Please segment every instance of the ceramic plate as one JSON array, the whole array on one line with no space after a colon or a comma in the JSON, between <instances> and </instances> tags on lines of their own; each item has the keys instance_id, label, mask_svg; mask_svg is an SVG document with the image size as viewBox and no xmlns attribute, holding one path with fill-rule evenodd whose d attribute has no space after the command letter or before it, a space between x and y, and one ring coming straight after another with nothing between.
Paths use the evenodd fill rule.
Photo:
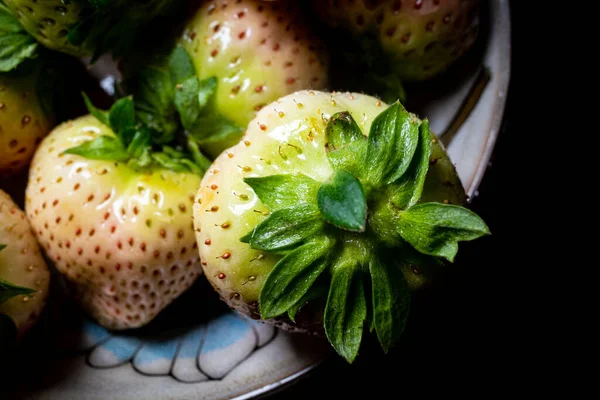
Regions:
<instances>
[{"instance_id":1,"label":"ceramic plate","mask_svg":"<svg viewBox=\"0 0 600 400\"><path fill-rule=\"evenodd\" d=\"M133 333L111 333L83 316L75 318L67 303L55 302L47 331L59 333L43 335L45 340L27 352L27 359L37 378L20 385L14 397L36 399L172 399L246 399L260 395L293 381L312 369L331 353L324 339L286 333L228 311L216 298L207 294L193 300L188 292L149 326ZM431 126L446 146L469 196L473 197L486 169L502 120L510 71L510 26L508 1L489 1L482 25L482 34L476 48L442 77L430 82L407 88L410 97L407 108L430 120ZM197 293L213 292L207 284L200 283ZM209 317L195 309L211 310ZM198 320L191 316L199 314L205 315ZM69 317L56 320L56 315Z\"/></svg>"}]
</instances>

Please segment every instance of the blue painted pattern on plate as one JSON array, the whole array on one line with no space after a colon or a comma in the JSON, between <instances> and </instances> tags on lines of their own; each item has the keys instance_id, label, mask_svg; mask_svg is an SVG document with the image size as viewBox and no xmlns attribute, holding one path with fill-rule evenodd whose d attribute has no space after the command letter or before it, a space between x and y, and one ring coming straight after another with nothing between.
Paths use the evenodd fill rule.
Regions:
<instances>
[{"instance_id":1,"label":"blue painted pattern on plate","mask_svg":"<svg viewBox=\"0 0 600 400\"><path fill-rule=\"evenodd\" d=\"M180 382L198 382L223 378L258 349L264 346L274 338L277 330L272 326L254 321L233 312L227 312L209 321L173 331L166 331L155 329L151 331L111 332L87 318L79 326L78 339L65 343L67 349L86 352L88 365L97 368L111 368L130 363L136 372L149 376L171 376Z\"/></svg>"}]
</instances>

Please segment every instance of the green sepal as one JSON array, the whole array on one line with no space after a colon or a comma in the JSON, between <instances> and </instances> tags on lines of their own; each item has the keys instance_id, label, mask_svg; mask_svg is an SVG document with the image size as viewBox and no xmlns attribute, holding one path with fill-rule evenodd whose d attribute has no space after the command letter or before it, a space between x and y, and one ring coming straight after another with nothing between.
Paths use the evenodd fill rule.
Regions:
<instances>
[{"instance_id":1,"label":"green sepal","mask_svg":"<svg viewBox=\"0 0 600 400\"><path fill-rule=\"evenodd\" d=\"M131 96L119 99L107 112L95 108L84 92L83 96L89 111L95 117L103 124L111 128L115 132L116 137L103 135L84 143L79 146L66 150L64 154L76 154L89 159L126 162L129 167L138 171L144 170L153 166L171 170L177 172L191 172L202 176L211 163L199 153L199 149L188 143L188 150L190 150L190 158L185 158L185 154L166 145L162 146L163 151L158 151L152 147L157 144L153 130L141 124L136 123L136 107ZM167 137L162 135L159 140L163 140ZM198 150L197 154L193 150Z\"/></svg>"},{"instance_id":2,"label":"green sepal","mask_svg":"<svg viewBox=\"0 0 600 400\"><path fill-rule=\"evenodd\" d=\"M153 138L153 142L157 144L168 143L172 141L179 126L177 111L173 102L175 94L175 89L171 77L170 71L164 67L153 65L148 65L145 68L138 70L133 78L126 81L127 89L132 93L135 100L136 114L137 119L146 126L154 131Z\"/></svg>"},{"instance_id":3,"label":"green sepal","mask_svg":"<svg viewBox=\"0 0 600 400\"><path fill-rule=\"evenodd\" d=\"M202 108L199 99L200 83L195 76L187 79L178 85L175 93L174 102L176 108L180 116L182 124L187 131L192 131L199 117ZM203 95L203 99L207 96Z\"/></svg>"},{"instance_id":4,"label":"green sepal","mask_svg":"<svg viewBox=\"0 0 600 400\"><path fill-rule=\"evenodd\" d=\"M8 246L4 244L0 244L0 251L1 251L7 247Z\"/></svg>"},{"instance_id":5,"label":"green sepal","mask_svg":"<svg viewBox=\"0 0 600 400\"><path fill-rule=\"evenodd\" d=\"M458 250L458 241L470 241L490 233L489 229L479 216L466 208L454 205L437 203L421 203L413 206L405 211L401 212L397 229L400 236L420 252L428 255L442 257L452 262Z\"/></svg>"},{"instance_id":6,"label":"green sepal","mask_svg":"<svg viewBox=\"0 0 600 400\"><path fill-rule=\"evenodd\" d=\"M33 37L26 32L19 22L17 18L15 18L7 7L0 3L0 72L7 72L13 70L25 60L37 57L38 53L38 43Z\"/></svg>"},{"instance_id":7,"label":"green sepal","mask_svg":"<svg viewBox=\"0 0 600 400\"><path fill-rule=\"evenodd\" d=\"M153 165L153 161L152 152L149 147L144 147L137 158L130 158L127 163L129 167L137 171L141 171L145 170L149 168Z\"/></svg>"},{"instance_id":8,"label":"green sepal","mask_svg":"<svg viewBox=\"0 0 600 400\"><path fill-rule=\"evenodd\" d=\"M418 143L420 122L415 116L408 113L400 103L396 102L376 117L371 126L366 155L366 177L370 185L377 187L394 182L402 176L410 165Z\"/></svg>"},{"instance_id":9,"label":"green sepal","mask_svg":"<svg viewBox=\"0 0 600 400\"><path fill-rule=\"evenodd\" d=\"M351 174L345 171L338 170L335 174L332 181L323 183L318 191L317 198L319 210L327 222L339 228L355 232L363 232L366 226L367 206L364 190L360 182Z\"/></svg>"},{"instance_id":10,"label":"green sepal","mask_svg":"<svg viewBox=\"0 0 600 400\"><path fill-rule=\"evenodd\" d=\"M325 130L326 140L327 138L326 147L328 152L338 149L355 141L366 140L366 136L362 132L354 119L350 113L346 111L342 111L332 115L327 124Z\"/></svg>"},{"instance_id":11,"label":"green sepal","mask_svg":"<svg viewBox=\"0 0 600 400\"><path fill-rule=\"evenodd\" d=\"M202 174L209 168L212 163L212 161L201 152L199 147L197 143L189 137L187 139L187 148L191 155L194 162L198 167Z\"/></svg>"},{"instance_id":12,"label":"green sepal","mask_svg":"<svg viewBox=\"0 0 600 400\"><path fill-rule=\"evenodd\" d=\"M310 286L309 290L291 307L287 311L288 316L294 323L298 311L303 307L309 303L316 300L321 299L326 299L328 293L329 285L323 279L318 280Z\"/></svg>"},{"instance_id":13,"label":"green sepal","mask_svg":"<svg viewBox=\"0 0 600 400\"><path fill-rule=\"evenodd\" d=\"M124 140L123 133L134 128L136 123L135 106L132 98L130 95L129 97L125 97L118 100L113 104L108 113L108 118L109 126L122 141L124 145L128 145L127 140Z\"/></svg>"},{"instance_id":14,"label":"green sepal","mask_svg":"<svg viewBox=\"0 0 600 400\"><path fill-rule=\"evenodd\" d=\"M404 175L390 187L391 194L390 200L394 206L400 209L405 209L414 205L420 200L423 190L429 167L430 159L432 150L431 145L431 134L427 120L423 120L419 128L419 142L413 158L410 165Z\"/></svg>"},{"instance_id":15,"label":"green sepal","mask_svg":"<svg viewBox=\"0 0 600 400\"><path fill-rule=\"evenodd\" d=\"M37 291L29 288L28 288L15 285L8 282L0 278L0 305L12 298L16 296L23 295L29 295Z\"/></svg>"},{"instance_id":16,"label":"green sepal","mask_svg":"<svg viewBox=\"0 0 600 400\"><path fill-rule=\"evenodd\" d=\"M151 146L151 132L147 129L143 128L138 130L133 129L133 137L129 140L129 144L127 150L128 154L133 158L141 158L143 153L148 150ZM125 132L131 132L130 130ZM122 141L126 142L125 140Z\"/></svg>"},{"instance_id":17,"label":"green sepal","mask_svg":"<svg viewBox=\"0 0 600 400\"><path fill-rule=\"evenodd\" d=\"M381 259L376 256L371 259L369 266L369 270L371 278L372 288L373 316L373 325L375 329L382 348L386 354L399 339L405 328L410 308L410 294L404 277L399 268L392 264L387 265L382 263Z\"/></svg>"},{"instance_id":18,"label":"green sepal","mask_svg":"<svg viewBox=\"0 0 600 400\"><path fill-rule=\"evenodd\" d=\"M177 172L190 172L189 166L187 164L180 162L182 160L174 159L167 154L163 152L153 152L151 155L154 162L163 168Z\"/></svg>"},{"instance_id":19,"label":"green sepal","mask_svg":"<svg viewBox=\"0 0 600 400\"><path fill-rule=\"evenodd\" d=\"M328 159L334 170L343 170L348 172L360 180L362 180L366 170L366 164L367 139L363 140L359 140L333 151L328 152L327 155Z\"/></svg>"},{"instance_id":20,"label":"green sepal","mask_svg":"<svg viewBox=\"0 0 600 400\"><path fill-rule=\"evenodd\" d=\"M209 115L200 117L197 122L194 128L190 133L200 145L207 145L221 143L227 143L240 137L243 133L243 129L228 119L220 115L210 114Z\"/></svg>"},{"instance_id":21,"label":"green sepal","mask_svg":"<svg viewBox=\"0 0 600 400\"><path fill-rule=\"evenodd\" d=\"M249 243L252 249L268 251L276 253L285 253L310 239L313 236L324 229L324 222L318 209L314 204L309 204L305 203L289 208L278 210L270 214L265 220L260 223L249 233L239 240L245 243Z\"/></svg>"},{"instance_id":22,"label":"green sepal","mask_svg":"<svg viewBox=\"0 0 600 400\"><path fill-rule=\"evenodd\" d=\"M316 204L317 198L317 193L321 183L303 174L286 174L272 175L264 177L252 177L244 178L244 182L250 186L264 205L271 211L276 211L284 208L288 208L303 203Z\"/></svg>"},{"instance_id":23,"label":"green sepal","mask_svg":"<svg viewBox=\"0 0 600 400\"><path fill-rule=\"evenodd\" d=\"M172 83L179 84L191 77L196 76L196 72L191 58L185 49L181 46L177 46L170 54L168 60L168 68L170 72L170 76Z\"/></svg>"},{"instance_id":24,"label":"green sepal","mask_svg":"<svg viewBox=\"0 0 600 400\"><path fill-rule=\"evenodd\" d=\"M324 325L327 338L337 353L350 363L354 361L359 351L367 315L367 305L362 274L360 266L354 263L347 263L334 269L326 306L324 318Z\"/></svg>"},{"instance_id":25,"label":"green sepal","mask_svg":"<svg viewBox=\"0 0 600 400\"><path fill-rule=\"evenodd\" d=\"M109 112L96 108L86 94L82 92L82 95L84 99L85 104L89 113L93 115L99 122L108 127L110 127Z\"/></svg>"},{"instance_id":26,"label":"green sepal","mask_svg":"<svg viewBox=\"0 0 600 400\"><path fill-rule=\"evenodd\" d=\"M78 146L66 150L62 153L77 155L90 159L97 160L120 161L126 161L130 158L130 154L129 154L119 138L105 135L101 135L92 140L87 141Z\"/></svg>"},{"instance_id":27,"label":"green sepal","mask_svg":"<svg viewBox=\"0 0 600 400\"><path fill-rule=\"evenodd\" d=\"M334 241L327 236L319 235L290 253L277 262L269 274L264 284L259 297L259 304L261 316L265 319L273 318L285 313L302 299L319 276L327 267Z\"/></svg>"}]
</instances>

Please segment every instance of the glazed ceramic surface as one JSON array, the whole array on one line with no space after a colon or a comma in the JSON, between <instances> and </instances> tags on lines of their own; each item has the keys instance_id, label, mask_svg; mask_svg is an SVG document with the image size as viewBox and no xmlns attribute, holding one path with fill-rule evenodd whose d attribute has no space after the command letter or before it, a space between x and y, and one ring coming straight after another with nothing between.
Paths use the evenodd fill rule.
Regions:
<instances>
[{"instance_id":1,"label":"glazed ceramic surface","mask_svg":"<svg viewBox=\"0 0 600 400\"><path fill-rule=\"evenodd\" d=\"M34 399L103 399L244 399L258 396L293 381L313 368L327 356L332 354L325 339L287 333L223 309L211 317L199 320L179 322L174 326L167 322L159 322L138 332L111 333L81 315L79 323L61 327L52 353L45 362L43 378L19 389L16 396ZM407 88L410 97L407 108L430 120L431 126L445 144L469 196L473 197L486 169L502 120L510 73L510 27L508 1L489 1L479 47L442 77L431 82ZM93 71L108 89L114 78L106 75L100 62ZM200 310L211 304L197 304Z\"/></svg>"}]
</instances>

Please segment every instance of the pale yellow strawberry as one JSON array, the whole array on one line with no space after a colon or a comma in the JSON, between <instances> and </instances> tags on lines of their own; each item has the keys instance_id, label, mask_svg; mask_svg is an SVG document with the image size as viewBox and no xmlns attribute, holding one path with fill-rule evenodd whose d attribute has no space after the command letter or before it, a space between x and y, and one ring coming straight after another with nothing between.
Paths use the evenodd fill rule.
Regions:
<instances>
[{"instance_id":1,"label":"pale yellow strawberry","mask_svg":"<svg viewBox=\"0 0 600 400\"><path fill-rule=\"evenodd\" d=\"M33 70L24 74L19 71L0 74L0 177L15 174L27 167L37 146L44 136L50 131L54 122L52 116L43 109L36 87L39 74L39 70Z\"/></svg>"},{"instance_id":2,"label":"pale yellow strawberry","mask_svg":"<svg viewBox=\"0 0 600 400\"><path fill-rule=\"evenodd\" d=\"M192 203L200 182L199 175L156 169L146 172L137 172L121 162L91 160L80 156L62 154L66 150L101 135L115 136L112 131L89 115L59 125L41 144L33 160L26 195L26 211L36 234L47 255L71 285L78 301L86 311L106 327L114 329L136 328L146 324L194 282L202 272L192 225Z\"/></svg>"},{"instance_id":3,"label":"pale yellow strawberry","mask_svg":"<svg viewBox=\"0 0 600 400\"><path fill-rule=\"evenodd\" d=\"M0 244L7 246L0 253L0 279L11 284L34 290L32 294L15 296L0 305L0 314L6 314L13 320L17 328L19 338L35 324L46 302L49 292L50 274L35 237L32 232L25 215L6 193L0 190Z\"/></svg>"},{"instance_id":4,"label":"pale yellow strawberry","mask_svg":"<svg viewBox=\"0 0 600 400\"><path fill-rule=\"evenodd\" d=\"M325 130L328 119L337 112L350 111L362 132L367 134L375 117L387 108L387 104L373 97L356 93L328 93L316 91L301 91L282 98L263 108L249 126L242 140L219 156L204 177L194 205L194 220L199 249L206 277L229 305L242 312L258 318L258 301L260 292L268 275L281 256L252 249L248 244L240 242L240 238L249 232L269 215L269 211L243 179L247 177L261 177L278 174L304 174L320 182L326 181L334 173L327 158ZM452 164L436 139L432 138L432 157L423 200L442 200L461 205L465 199L464 191ZM320 324L311 317L297 324L278 322L288 329L312 329ZM411 268L402 270L412 288L418 287L424 283Z\"/></svg>"},{"instance_id":5,"label":"pale yellow strawberry","mask_svg":"<svg viewBox=\"0 0 600 400\"><path fill-rule=\"evenodd\" d=\"M308 27L295 1L269 3L257 0L206 0L187 24L181 42L192 58L199 80L215 76L218 80L214 110L244 129L261 108L281 97L302 89L321 89L327 87L327 57L320 39ZM218 155L221 151L237 142L238 138L225 144L219 144L217 151L209 149L210 154Z\"/></svg>"}]
</instances>

